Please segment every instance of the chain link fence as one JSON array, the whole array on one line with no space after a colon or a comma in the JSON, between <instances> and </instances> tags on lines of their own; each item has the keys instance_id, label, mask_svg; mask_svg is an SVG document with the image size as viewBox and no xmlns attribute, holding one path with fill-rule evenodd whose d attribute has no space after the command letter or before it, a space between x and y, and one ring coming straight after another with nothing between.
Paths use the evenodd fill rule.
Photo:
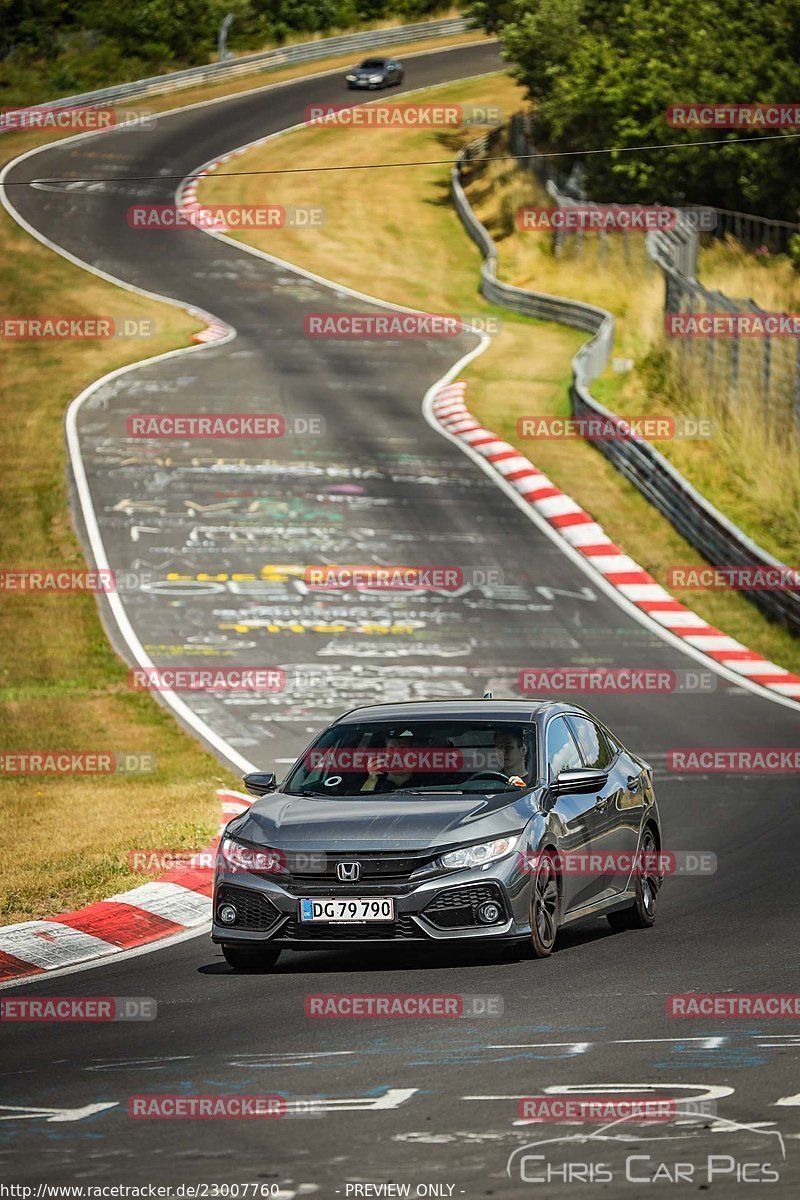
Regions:
<instances>
[{"instance_id":1,"label":"chain link fence","mask_svg":"<svg viewBox=\"0 0 800 1200\"><path fill-rule=\"evenodd\" d=\"M697 279L700 241L734 237L744 248L765 254L787 254L798 225L729 210L691 205L680 207L674 229L648 233L644 245L647 256L662 270L665 283L665 332L679 378L686 388L700 385L732 407L746 400L770 426L793 435L800 427L800 336L768 335L768 329L775 319L750 298L734 298L706 287ZM579 166L568 175L538 153L532 138L532 114L513 114L509 127L510 151L534 174L560 209L585 202ZM633 267L637 251L630 242L641 248L643 239L633 239L626 233L609 235L605 232L565 234L557 231L552 237L555 255L581 257L588 238L598 245L597 264L601 269L607 260L609 236L621 240L624 262ZM702 331L716 313L720 315L719 327L729 332L717 335Z\"/></svg>"},{"instance_id":2,"label":"chain link fence","mask_svg":"<svg viewBox=\"0 0 800 1200\"><path fill-rule=\"evenodd\" d=\"M554 321L593 334L572 359L571 399L573 414L579 418L599 418L614 422L620 420L592 395L589 384L605 370L610 357L614 334L614 316L609 312L596 306L506 284L497 279L498 255L493 239L471 208L464 188L486 169L485 159L505 152L508 147L515 156L529 154L511 122L510 129L493 129L461 150L452 170L451 193L458 216L484 256L480 274L480 291L489 301L527 315ZM720 566L778 568L785 566L757 544L702 496L659 451L644 439L590 440L711 564ZM697 223L689 219L678 223L668 252L691 274L681 275L673 266L657 260L668 280L674 276L680 288L703 290L694 277L697 248ZM800 589L742 592L766 614L800 635ZM576 200L572 182L549 165L550 160L524 158L553 196Z\"/></svg>"}]
</instances>

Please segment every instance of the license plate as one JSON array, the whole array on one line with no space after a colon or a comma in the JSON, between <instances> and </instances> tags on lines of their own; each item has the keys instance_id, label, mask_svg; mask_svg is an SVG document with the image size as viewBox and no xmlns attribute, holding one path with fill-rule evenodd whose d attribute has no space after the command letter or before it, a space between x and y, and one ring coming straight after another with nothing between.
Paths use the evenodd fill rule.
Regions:
<instances>
[{"instance_id":1,"label":"license plate","mask_svg":"<svg viewBox=\"0 0 800 1200\"><path fill-rule=\"evenodd\" d=\"M339 898L300 899L300 918L302 922L361 923L373 921L386 922L394 920L394 899L390 897L372 897L366 898L349 897Z\"/></svg>"}]
</instances>

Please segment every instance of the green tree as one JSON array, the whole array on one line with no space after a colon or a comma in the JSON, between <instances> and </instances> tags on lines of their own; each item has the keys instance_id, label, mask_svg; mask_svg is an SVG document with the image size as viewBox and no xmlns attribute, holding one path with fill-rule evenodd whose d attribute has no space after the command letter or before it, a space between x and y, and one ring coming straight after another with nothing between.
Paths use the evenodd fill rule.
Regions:
<instances>
[{"instance_id":1,"label":"green tree","mask_svg":"<svg viewBox=\"0 0 800 1200\"><path fill-rule=\"evenodd\" d=\"M586 184L593 198L632 201L691 201L793 219L800 201L797 140L740 142L754 132L671 128L666 121L667 106L686 103L793 102L800 94L800 6L796 0L630 0L510 0L497 7L480 1L467 10L485 27L499 30L506 54L535 105L535 140L552 151L584 152L616 148L615 154L585 154ZM665 149L625 152L641 144L665 145ZM710 139L723 141L721 146L694 145Z\"/></svg>"}]
</instances>

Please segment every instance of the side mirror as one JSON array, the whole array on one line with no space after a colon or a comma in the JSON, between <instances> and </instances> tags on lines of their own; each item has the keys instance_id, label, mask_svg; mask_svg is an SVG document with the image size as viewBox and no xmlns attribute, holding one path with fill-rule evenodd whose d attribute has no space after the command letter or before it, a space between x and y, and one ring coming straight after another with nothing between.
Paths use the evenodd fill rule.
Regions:
<instances>
[{"instance_id":1,"label":"side mirror","mask_svg":"<svg viewBox=\"0 0 800 1200\"><path fill-rule=\"evenodd\" d=\"M605 786L608 778L608 773L602 770L586 768L563 769L553 782L552 787L553 792L559 795L566 794L579 794L598 790Z\"/></svg>"},{"instance_id":2,"label":"side mirror","mask_svg":"<svg viewBox=\"0 0 800 1200\"><path fill-rule=\"evenodd\" d=\"M254 772L246 775L243 780L248 793L254 796L262 796L275 790L276 786L276 778L274 772Z\"/></svg>"}]
</instances>

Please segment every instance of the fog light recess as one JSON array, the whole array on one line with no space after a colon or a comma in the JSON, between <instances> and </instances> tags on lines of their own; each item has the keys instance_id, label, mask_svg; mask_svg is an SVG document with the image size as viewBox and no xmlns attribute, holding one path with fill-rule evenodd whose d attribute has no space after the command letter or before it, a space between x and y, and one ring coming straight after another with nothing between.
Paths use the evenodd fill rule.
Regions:
<instances>
[{"instance_id":1,"label":"fog light recess","mask_svg":"<svg viewBox=\"0 0 800 1200\"><path fill-rule=\"evenodd\" d=\"M502 912L500 907L495 901L487 901L480 905L477 910L477 917L480 922L487 925L496 923L502 919Z\"/></svg>"}]
</instances>

